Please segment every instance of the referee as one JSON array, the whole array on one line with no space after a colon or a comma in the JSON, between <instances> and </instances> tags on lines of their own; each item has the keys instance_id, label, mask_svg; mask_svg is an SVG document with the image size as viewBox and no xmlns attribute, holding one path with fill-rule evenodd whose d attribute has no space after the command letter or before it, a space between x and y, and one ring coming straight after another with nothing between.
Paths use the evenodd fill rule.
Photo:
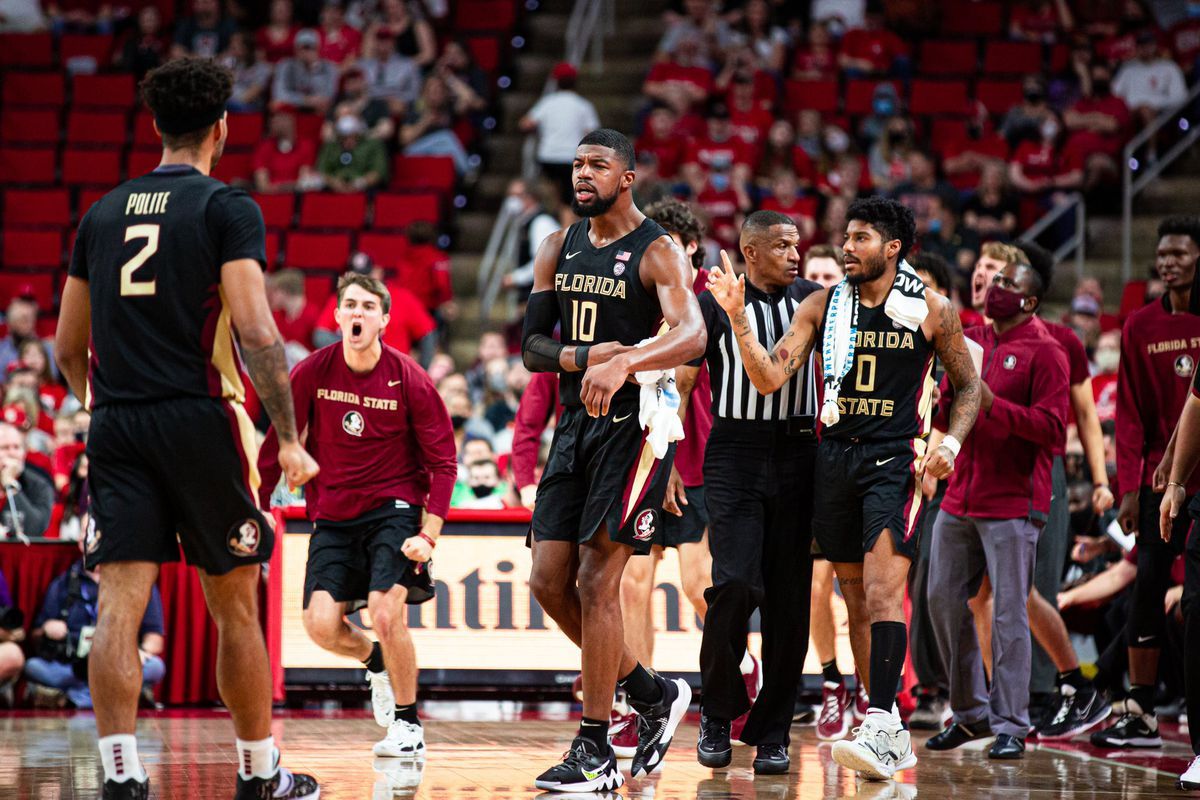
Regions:
<instances>
[{"instance_id":1,"label":"referee","mask_svg":"<svg viewBox=\"0 0 1200 800\"><path fill-rule=\"evenodd\" d=\"M713 426L706 450L704 466L713 584L704 594L708 604L700 656L703 687L702 720L697 759L706 766L718 769L731 761L730 724L751 707L739 665L745 651L750 616L757 607L762 623L763 686L740 737L744 743L758 745L753 769L760 774L786 773L790 766L787 749L795 695L808 644L811 520L817 401L812 360L771 395L760 395L745 372L729 318L707 290L698 298L709 335L706 358L711 378ZM747 268L745 294L747 316L761 344L768 349L786 332L801 300L821 287L800 277L799 232L791 218L771 210L750 214L741 231L740 246Z\"/></svg>"}]
</instances>

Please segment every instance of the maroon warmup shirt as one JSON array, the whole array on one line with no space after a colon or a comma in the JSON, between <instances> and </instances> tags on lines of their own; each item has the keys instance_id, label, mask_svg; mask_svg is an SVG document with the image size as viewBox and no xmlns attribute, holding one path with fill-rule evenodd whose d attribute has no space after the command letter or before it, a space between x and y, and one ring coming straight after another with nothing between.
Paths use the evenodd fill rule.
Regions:
<instances>
[{"instance_id":1,"label":"maroon warmup shirt","mask_svg":"<svg viewBox=\"0 0 1200 800\"><path fill-rule=\"evenodd\" d=\"M1158 467L1187 397L1200 352L1200 318L1187 313L1171 313L1168 294L1128 316L1123 329L1117 387L1116 442L1119 492L1124 494L1152 484L1153 472ZM1200 490L1200 470L1189 480L1188 495Z\"/></svg>"},{"instance_id":2,"label":"maroon warmup shirt","mask_svg":"<svg viewBox=\"0 0 1200 800\"><path fill-rule=\"evenodd\" d=\"M338 522L352 520L395 500L426 508L429 513L445 518L457 473L455 443L448 413L430 378L413 359L384 344L381 360L368 375L354 374L346 364L340 341L316 351L297 365L291 374L297 429L306 432L305 447L321 467L318 476L305 487L308 518ZM272 426L259 457L264 507L279 479L278 440Z\"/></svg>"},{"instance_id":3,"label":"maroon warmup shirt","mask_svg":"<svg viewBox=\"0 0 1200 800\"><path fill-rule=\"evenodd\" d=\"M677 444L674 464L685 487L698 487L704 484L703 473L704 453L713 424L710 378L707 363L702 360L690 397L684 420L685 438ZM693 286L694 293L698 296L706 290L708 275L707 269L700 269Z\"/></svg>"},{"instance_id":4,"label":"maroon warmup shirt","mask_svg":"<svg viewBox=\"0 0 1200 800\"><path fill-rule=\"evenodd\" d=\"M515 417L512 441L511 461L514 478L518 489L537 483L536 469L542 436L551 418L557 419L563 408L559 400L557 373L549 372L534 373L521 397Z\"/></svg>"},{"instance_id":5,"label":"maroon warmup shirt","mask_svg":"<svg viewBox=\"0 0 1200 800\"><path fill-rule=\"evenodd\" d=\"M998 337L991 326L970 327L964 334L984 347L982 377L995 396L991 410L980 414L958 457L941 508L952 515L988 519L1030 518L1044 522L1050 506L1052 453L1065 444L1069 375L1067 354L1038 318L1033 318ZM937 425L945 431L953 390L947 378L943 383Z\"/></svg>"},{"instance_id":6,"label":"maroon warmup shirt","mask_svg":"<svg viewBox=\"0 0 1200 800\"><path fill-rule=\"evenodd\" d=\"M1091 377L1089 361L1083 343L1071 328L1063 324L1050 321L1042 320L1047 332L1065 349L1068 361L1069 379L1069 387L1075 387ZM1068 425L1076 423L1073 407L1068 394ZM1053 456L1061 456L1065 454L1065 440L1063 446L1054 449Z\"/></svg>"}]
</instances>

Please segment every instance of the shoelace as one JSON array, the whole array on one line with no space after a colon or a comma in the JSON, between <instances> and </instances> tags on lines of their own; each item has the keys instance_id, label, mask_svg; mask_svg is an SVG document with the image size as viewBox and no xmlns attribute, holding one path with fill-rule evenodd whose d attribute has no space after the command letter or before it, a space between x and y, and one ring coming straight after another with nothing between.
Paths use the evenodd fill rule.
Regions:
<instances>
[{"instance_id":1,"label":"shoelace","mask_svg":"<svg viewBox=\"0 0 1200 800\"><path fill-rule=\"evenodd\" d=\"M822 709L820 721L823 723L831 722L838 716L841 709L841 701L836 693L830 693L825 698Z\"/></svg>"},{"instance_id":2,"label":"shoelace","mask_svg":"<svg viewBox=\"0 0 1200 800\"><path fill-rule=\"evenodd\" d=\"M1056 726L1061 724L1065 721L1074 705L1075 701L1076 695L1072 695L1063 698L1063 701L1058 711L1052 721L1051 726Z\"/></svg>"},{"instance_id":3,"label":"shoelace","mask_svg":"<svg viewBox=\"0 0 1200 800\"><path fill-rule=\"evenodd\" d=\"M722 733L725 726L721 723L713 719L705 718L702 724L703 729L702 733L706 738L711 735L719 735Z\"/></svg>"}]
</instances>

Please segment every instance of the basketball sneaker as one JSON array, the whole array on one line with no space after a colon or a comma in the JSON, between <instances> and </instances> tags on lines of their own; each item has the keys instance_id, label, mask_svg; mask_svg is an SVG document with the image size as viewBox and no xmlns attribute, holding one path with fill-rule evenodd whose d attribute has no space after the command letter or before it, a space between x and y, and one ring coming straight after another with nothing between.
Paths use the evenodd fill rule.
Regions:
<instances>
[{"instance_id":1,"label":"basketball sneaker","mask_svg":"<svg viewBox=\"0 0 1200 800\"><path fill-rule=\"evenodd\" d=\"M1050 722L1037 730L1038 739L1048 741L1069 739L1088 730L1108 718L1111 712L1111 706L1101 693L1092 688L1077 690L1069 684L1060 687L1062 698L1057 712Z\"/></svg>"},{"instance_id":2,"label":"basketball sneaker","mask_svg":"<svg viewBox=\"0 0 1200 800\"><path fill-rule=\"evenodd\" d=\"M939 731L943 729L952 718L953 714L946 699L934 693L922 693L917 695L917 706L908 721L910 729Z\"/></svg>"},{"instance_id":3,"label":"basketball sneaker","mask_svg":"<svg viewBox=\"0 0 1200 800\"><path fill-rule=\"evenodd\" d=\"M1104 730L1094 732L1090 738L1091 743L1098 747L1119 747L1152 748L1162 747L1163 742L1158 729L1158 722L1156 716L1144 712L1136 700L1130 697L1126 699L1125 711L1114 725Z\"/></svg>"},{"instance_id":4,"label":"basketball sneaker","mask_svg":"<svg viewBox=\"0 0 1200 800\"><path fill-rule=\"evenodd\" d=\"M367 681L370 687L373 713L376 724L384 728L388 728L393 720L395 703L394 695L387 670L377 673L367 670Z\"/></svg>"},{"instance_id":5,"label":"basketball sneaker","mask_svg":"<svg viewBox=\"0 0 1200 800\"><path fill-rule=\"evenodd\" d=\"M820 741L835 741L844 739L850 730L851 724L849 709L851 699L848 692L843 684L828 681L823 684L821 709L817 724L817 736Z\"/></svg>"},{"instance_id":6,"label":"basketball sneaker","mask_svg":"<svg viewBox=\"0 0 1200 800\"><path fill-rule=\"evenodd\" d=\"M1178 788L1185 790L1200 790L1200 755L1193 758L1188 767L1181 775L1178 781Z\"/></svg>"},{"instance_id":7,"label":"basketball sneaker","mask_svg":"<svg viewBox=\"0 0 1200 800\"><path fill-rule=\"evenodd\" d=\"M106 780L103 786L101 798L105 800L147 800L149 796L149 782L148 778L144 781L137 781L132 779L121 782Z\"/></svg>"},{"instance_id":8,"label":"basketball sneaker","mask_svg":"<svg viewBox=\"0 0 1200 800\"><path fill-rule=\"evenodd\" d=\"M606 748L606 752L601 752L592 741L584 737L576 737L572 743L571 749L564 754L562 762L543 773L535 781L536 788L558 792L604 792L616 789L623 785L624 779L618 767L616 756L611 747Z\"/></svg>"},{"instance_id":9,"label":"basketball sneaker","mask_svg":"<svg viewBox=\"0 0 1200 800\"><path fill-rule=\"evenodd\" d=\"M854 700L853 716L855 721L860 722L866 718L870 705L869 700L869 696L865 688L864 683L860 675L856 671L855 675L856 685Z\"/></svg>"},{"instance_id":10,"label":"basketball sneaker","mask_svg":"<svg viewBox=\"0 0 1200 800\"><path fill-rule=\"evenodd\" d=\"M730 738L730 725L728 721L706 715L702 713L700 727L700 732L697 747L697 756L699 763L706 767L713 768L722 768L730 764L732 756L732 750Z\"/></svg>"},{"instance_id":11,"label":"basketball sneaker","mask_svg":"<svg viewBox=\"0 0 1200 800\"><path fill-rule=\"evenodd\" d=\"M274 776L268 779L260 778L244 779L239 773L235 800L316 800L320 795L320 787L316 780L309 775L294 773L280 766Z\"/></svg>"},{"instance_id":12,"label":"basketball sneaker","mask_svg":"<svg viewBox=\"0 0 1200 800\"><path fill-rule=\"evenodd\" d=\"M853 730L854 739L835 742L832 748L832 756L835 762L842 766L857 772L867 779L886 780L892 778L895 772L915 766L917 760L912 750L909 731L905 730L897 713L871 708L860 726Z\"/></svg>"},{"instance_id":13,"label":"basketball sneaker","mask_svg":"<svg viewBox=\"0 0 1200 800\"><path fill-rule=\"evenodd\" d=\"M638 715L631 711L620 715L615 709L610 719L609 733L611 745L616 756L623 759L631 759L636 755L638 743Z\"/></svg>"},{"instance_id":14,"label":"basketball sneaker","mask_svg":"<svg viewBox=\"0 0 1200 800\"><path fill-rule=\"evenodd\" d=\"M425 745L422 725L414 724L402 719L394 719L389 726L385 738L376 743L373 749L374 755L381 757L400 758L414 758L423 756L425 752Z\"/></svg>"},{"instance_id":15,"label":"basketball sneaker","mask_svg":"<svg viewBox=\"0 0 1200 800\"><path fill-rule=\"evenodd\" d=\"M661 764L678 726L686 714L692 698L691 687L682 679L666 681L659 678L664 696L656 706L639 710L638 729L638 747L630 771L632 778L650 774Z\"/></svg>"}]
</instances>

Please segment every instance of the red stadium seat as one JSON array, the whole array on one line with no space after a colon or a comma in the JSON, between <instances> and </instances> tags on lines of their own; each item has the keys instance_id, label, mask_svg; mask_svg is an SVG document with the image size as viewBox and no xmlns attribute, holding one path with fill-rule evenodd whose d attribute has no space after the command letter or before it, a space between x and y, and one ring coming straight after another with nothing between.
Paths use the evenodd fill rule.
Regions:
<instances>
[{"instance_id":1,"label":"red stadium seat","mask_svg":"<svg viewBox=\"0 0 1200 800\"><path fill-rule=\"evenodd\" d=\"M263 214L265 225L269 228L290 228L294 216L296 199L294 194L289 193L271 194L261 194L255 193L253 198L259 206Z\"/></svg>"},{"instance_id":2,"label":"red stadium seat","mask_svg":"<svg viewBox=\"0 0 1200 800\"><path fill-rule=\"evenodd\" d=\"M252 176L252 154L248 152L233 152L225 151L211 176L229 184L235 180L249 180Z\"/></svg>"},{"instance_id":3,"label":"red stadium seat","mask_svg":"<svg viewBox=\"0 0 1200 800\"><path fill-rule=\"evenodd\" d=\"M406 190L428 190L447 193L452 191L457 180L453 159L448 156L408 156L398 155L393 159L390 188Z\"/></svg>"},{"instance_id":4,"label":"red stadium seat","mask_svg":"<svg viewBox=\"0 0 1200 800\"><path fill-rule=\"evenodd\" d=\"M73 105L77 107L106 108L129 108L135 104L135 88L133 75L109 74L107 75L76 75L73 81Z\"/></svg>"},{"instance_id":5,"label":"red stadium seat","mask_svg":"<svg viewBox=\"0 0 1200 800\"><path fill-rule=\"evenodd\" d=\"M3 103L6 108L13 106L50 106L59 107L64 104L65 94L63 74L58 73L8 73L3 78Z\"/></svg>"},{"instance_id":6,"label":"red stadium seat","mask_svg":"<svg viewBox=\"0 0 1200 800\"><path fill-rule=\"evenodd\" d=\"M90 189L79 189L76 207L77 211L77 218L82 219L92 205L106 194L106 190ZM72 236L72 247L74 233Z\"/></svg>"},{"instance_id":7,"label":"red stadium seat","mask_svg":"<svg viewBox=\"0 0 1200 800\"><path fill-rule=\"evenodd\" d=\"M3 268L8 269L15 267L36 267L58 269L62 264L62 230L44 231L35 231L6 228L3 234Z\"/></svg>"},{"instance_id":8,"label":"red stadium seat","mask_svg":"<svg viewBox=\"0 0 1200 800\"><path fill-rule=\"evenodd\" d=\"M23 34L7 33L0 35L0 67L49 68L54 66L53 41L50 33L39 33Z\"/></svg>"},{"instance_id":9,"label":"red stadium seat","mask_svg":"<svg viewBox=\"0 0 1200 800\"><path fill-rule=\"evenodd\" d=\"M976 83L976 99L983 104L989 113L993 115L1002 115L1014 106L1022 102L1022 86L1020 81L989 80L981 79Z\"/></svg>"},{"instance_id":10,"label":"red stadium seat","mask_svg":"<svg viewBox=\"0 0 1200 800\"><path fill-rule=\"evenodd\" d=\"M366 195L362 193L309 193L302 199L299 223L301 228L316 229L345 229L356 230L364 227L366 214Z\"/></svg>"},{"instance_id":11,"label":"red stadium seat","mask_svg":"<svg viewBox=\"0 0 1200 800\"><path fill-rule=\"evenodd\" d=\"M317 308L323 308L334 291L335 286L333 278L329 276L313 276L305 278L305 293L308 303Z\"/></svg>"},{"instance_id":12,"label":"red stadium seat","mask_svg":"<svg viewBox=\"0 0 1200 800\"><path fill-rule=\"evenodd\" d=\"M418 194L380 194L376 196L373 228L392 229L404 228L415 221L422 220L436 223L440 221L440 197L435 194L424 193Z\"/></svg>"},{"instance_id":13,"label":"red stadium seat","mask_svg":"<svg viewBox=\"0 0 1200 800\"><path fill-rule=\"evenodd\" d=\"M492 74L496 72L500 66L501 52L501 43L499 37L495 35L476 35L465 38L466 46L479 67L485 72Z\"/></svg>"},{"instance_id":14,"label":"red stadium seat","mask_svg":"<svg viewBox=\"0 0 1200 800\"><path fill-rule=\"evenodd\" d=\"M266 245L265 247L267 259L267 268L271 269L278 263L280 247L280 234L276 231L268 231L266 235Z\"/></svg>"},{"instance_id":15,"label":"red stadium seat","mask_svg":"<svg viewBox=\"0 0 1200 800\"><path fill-rule=\"evenodd\" d=\"M966 81L938 81L917 79L912 82L909 110L913 115L945 115L960 116L968 113L968 87Z\"/></svg>"},{"instance_id":16,"label":"red stadium seat","mask_svg":"<svg viewBox=\"0 0 1200 800\"><path fill-rule=\"evenodd\" d=\"M64 34L60 39L59 47L60 51L60 61L65 67L72 58L88 58L93 59L96 65L101 68L107 67L111 60L113 49L113 35Z\"/></svg>"},{"instance_id":17,"label":"red stadium seat","mask_svg":"<svg viewBox=\"0 0 1200 800\"><path fill-rule=\"evenodd\" d=\"M457 31L476 30L493 30L506 32L512 29L516 20L516 0L457 0L454 26Z\"/></svg>"},{"instance_id":18,"label":"red stadium seat","mask_svg":"<svg viewBox=\"0 0 1200 800\"><path fill-rule=\"evenodd\" d=\"M1022 42L992 41L987 44L984 62L984 73L991 75L1021 75L1042 72L1042 44L1035 42Z\"/></svg>"},{"instance_id":19,"label":"red stadium seat","mask_svg":"<svg viewBox=\"0 0 1200 800\"><path fill-rule=\"evenodd\" d=\"M66 227L70 222L70 206L68 192L64 189L29 190L7 189L4 193L4 224L8 226L36 227L41 226Z\"/></svg>"},{"instance_id":20,"label":"red stadium seat","mask_svg":"<svg viewBox=\"0 0 1200 800\"><path fill-rule=\"evenodd\" d=\"M160 164L162 157L162 149L141 148L135 147L129 152L126 164L126 174L128 178L139 177L152 171Z\"/></svg>"},{"instance_id":21,"label":"red stadium seat","mask_svg":"<svg viewBox=\"0 0 1200 800\"><path fill-rule=\"evenodd\" d=\"M121 181L121 153L114 149L101 150L73 148L69 147L63 151L62 174L62 182L69 186L82 185L113 188Z\"/></svg>"},{"instance_id":22,"label":"red stadium seat","mask_svg":"<svg viewBox=\"0 0 1200 800\"><path fill-rule=\"evenodd\" d=\"M810 109L824 113L837 113L840 94L837 80L814 81L788 80L785 85L785 108L788 114L792 115L799 110Z\"/></svg>"},{"instance_id":23,"label":"red stadium seat","mask_svg":"<svg viewBox=\"0 0 1200 800\"><path fill-rule=\"evenodd\" d=\"M350 234L340 233L332 234L324 233L292 232L287 236L285 266L303 269L332 270L344 270L349 260L350 252Z\"/></svg>"},{"instance_id":24,"label":"red stadium seat","mask_svg":"<svg viewBox=\"0 0 1200 800\"><path fill-rule=\"evenodd\" d=\"M357 249L368 254L380 265L387 269L395 268L401 261L409 245L407 238L402 234L371 232L363 232L358 235Z\"/></svg>"},{"instance_id":25,"label":"red stadium seat","mask_svg":"<svg viewBox=\"0 0 1200 800\"><path fill-rule=\"evenodd\" d=\"M919 65L921 74L929 76L947 76L966 77L974 75L978 68L978 50L974 41L950 41L930 40L921 44Z\"/></svg>"},{"instance_id":26,"label":"red stadium seat","mask_svg":"<svg viewBox=\"0 0 1200 800\"><path fill-rule=\"evenodd\" d=\"M61 138L58 111L46 109L14 109L4 111L0 118L0 141L9 142L38 143L57 143Z\"/></svg>"},{"instance_id":27,"label":"red stadium seat","mask_svg":"<svg viewBox=\"0 0 1200 800\"><path fill-rule=\"evenodd\" d=\"M229 114L227 121L229 131L226 148L256 147L262 141L264 126L262 114L239 114Z\"/></svg>"},{"instance_id":28,"label":"red stadium seat","mask_svg":"<svg viewBox=\"0 0 1200 800\"><path fill-rule=\"evenodd\" d=\"M946 36L955 37L984 37L991 38L1000 36L1004 33L1005 23L1005 4L1000 2L971 2L965 1L946 4L942 16L941 33Z\"/></svg>"},{"instance_id":29,"label":"red stadium seat","mask_svg":"<svg viewBox=\"0 0 1200 800\"><path fill-rule=\"evenodd\" d=\"M850 80L847 85L846 92L845 113L851 115L864 115L870 113L873 95L876 87L884 81L870 80ZM902 95L902 88L892 81L892 85L896 88L898 93Z\"/></svg>"},{"instance_id":30,"label":"red stadium seat","mask_svg":"<svg viewBox=\"0 0 1200 800\"><path fill-rule=\"evenodd\" d=\"M6 184L51 184L55 182L56 166L55 150L51 148L1 148L0 153L0 173Z\"/></svg>"},{"instance_id":31,"label":"red stadium seat","mask_svg":"<svg viewBox=\"0 0 1200 800\"><path fill-rule=\"evenodd\" d=\"M0 276L0 305L6 307L12 299L19 297L33 297L41 308L50 309L54 307L55 287L55 278L54 274L40 273L2 272Z\"/></svg>"},{"instance_id":32,"label":"red stadium seat","mask_svg":"<svg viewBox=\"0 0 1200 800\"><path fill-rule=\"evenodd\" d=\"M123 146L128 139L126 114L118 112L100 112L71 110L67 118L67 142L71 144L113 144Z\"/></svg>"},{"instance_id":33,"label":"red stadium seat","mask_svg":"<svg viewBox=\"0 0 1200 800\"><path fill-rule=\"evenodd\" d=\"M967 140L966 120L960 119L936 118L932 121L929 134L930 146L934 152L941 154L949 147Z\"/></svg>"},{"instance_id":34,"label":"red stadium seat","mask_svg":"<svg viewBox=\"0 0 1200 800\"><path fill-rule=\"evenodd\" d=\"M154 132L153 121L153 115L147 111L139 111L134 118L132 145L161 148L161 138Z\"/></svg>"},{"instance_id":35,"label":"red stadium seat","mask_svg":"<svg viewBox=\"0 0 1200 800\"><path fill-rule=\"evenodd\" d=\"M1049 59L1049 73L1054 74L1063 72L1068 69L1070 58L1070 46L1064 43L1057 43L1051 47Z\"/></svg>"}]
</instances>

